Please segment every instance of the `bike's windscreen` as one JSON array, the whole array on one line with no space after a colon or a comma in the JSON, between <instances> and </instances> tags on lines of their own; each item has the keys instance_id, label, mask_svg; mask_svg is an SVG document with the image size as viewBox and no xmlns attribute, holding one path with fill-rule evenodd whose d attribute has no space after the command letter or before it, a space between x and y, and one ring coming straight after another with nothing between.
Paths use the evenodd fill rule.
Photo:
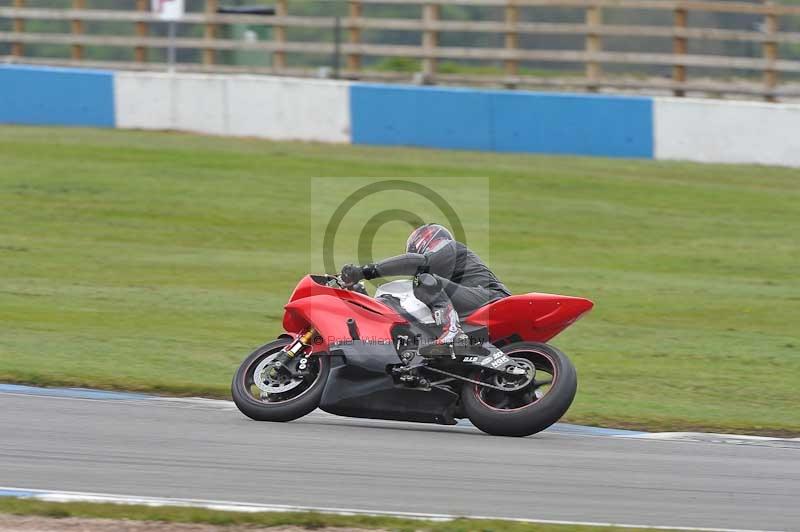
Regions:
<instances>
[{"instance_id":1,"label":"bike's windscreen","mask_svg":"<svg viewBox=\"0 0 800 532\"><path fill-rule=\"evenodd\" d=\"M323 286L334 288L345 288L341 282L338 277L329 275L321 275L311 274L310 276L314 282Z\"/></svg>"},{"instance_id":2,"label":"bike's windscreen","mask_svg":"<svg viewBox=\"0 0 800 532\"><path fill-rule=\"evenodd\" d=\"M341 278L337 276L327 275L319 275L311 274L310 276L315 283L331 288L348 290L368 296L369 295L362 281L353 285L349 286L342 282Z\"/></svg>"}]
</instances>

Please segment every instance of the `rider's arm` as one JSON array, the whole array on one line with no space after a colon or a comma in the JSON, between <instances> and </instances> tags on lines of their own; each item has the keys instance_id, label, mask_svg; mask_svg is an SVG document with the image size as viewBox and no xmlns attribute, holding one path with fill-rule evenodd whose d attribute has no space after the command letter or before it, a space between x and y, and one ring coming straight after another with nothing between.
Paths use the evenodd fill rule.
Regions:
<instances>
[{"instance_id":1,"label":"rider's arm","mask_svg":"<svg viewBox=\"0 0 800 532\"><path fill-rule=\"evenodd\" d=\"M450 242L433 252L423 254L409 253L385 259L377 263L368 265L363 268L365 278L369 279L380 277L406 275L415 275L423 270L450 279L455 268L456 252L455 242Z\"/></svg>"},{"instance_id":2,"label":"rider's arm","mask_svg":"<svg viewBox=\"0 0 800 532\"><path fill-rule=\"evenodd\" d=\"M427 265L428 260L425 255L413 253L407 253L402 255L391 257L383 260L377 263L366 265L363 269L365 278L370 279L378 277L405 275L415 275L419 270Z\"/></svg>"}]
</instances>

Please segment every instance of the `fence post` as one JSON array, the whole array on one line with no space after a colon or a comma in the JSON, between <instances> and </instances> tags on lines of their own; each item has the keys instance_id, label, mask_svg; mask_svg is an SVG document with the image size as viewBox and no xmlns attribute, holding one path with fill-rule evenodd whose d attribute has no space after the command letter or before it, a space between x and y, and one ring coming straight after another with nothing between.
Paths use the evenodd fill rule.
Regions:
<instances>
[{"instance_id":1,"label":"fence post","mask_svg":"<svg viewBox=\"0 0 800 532\"><path fill-rule=\"evenodd\" d=\"M585 43L585 48L588 56L602 51L602 43L599 28L602 23L602 8L598 5L591 5L586 9L585 20L587 27L588 25ZM588 58L586 64L586 76L589 82L587 89L592 92L598 91L601 72L601 65L597 60Z\"/></svg>"},{"instance_id":2,"label":"fence post","mask_svg":"<svg viewBox=\"0 0 800 532\"><path fill-rule=\"evenodd\" d=\"M14 42L11 46L11 55L15 57L20 57L24 55L24 44L21 42ZM23 19L18 18L13 20L13 26L12 31L15 33L23 33L25 24ZM24 6L25 0L14 0L13 7L18 8L23 8Z\"/></svg>"},{"instance_id":3,"label":"fence post","mask_svg":"<svg viewBox=\"0 0 800 532\"><path fill-rule=\"evenodd\" d=\"M517 32L517 25L519 18L519 10L516 4L516 0L507 0L505 11L505 21L507 27L505 37L505 49L510 52L517 51L519 42L519 36ZM514 76L518 75L518 59L509 59L505 61L505 72L507 76Z\"/></svg>"},{"instance_id":4,"label":"fence post","mask_svg":"<svg viewBox=\"0 0 800 532\"><path fill-rule=\"evenodd\" d=\"M439 20L439 4L428 3L423 5L423 24L424 28L422 41L423 51L425 55L422 62L423 80L426 83L433 83L437 68L437 59L433 56L438 45L438 31L429 27L429 25L434 24Z\"/></svg>"},{"instance_id":5,"label":"fence post","mask_svg":"<svg viewBox=\"0 0 800 532\"><path fill-rule=\"evenodd\" d=\"M216 51L212 48L204 48L202 55L202 61L203 65L214 65L216 58ZM217 35L217 24L210 22L206 22L204 29L204 39L208 41L214 40ZM208 17L212 17L216 15L218 4L218 0L206 0L205 11L205 15Z\"/></svg>"},{"instance_id":6,"label":"fence post","mask_svg":"<svg viewBox=\"0 0 800 532\"><path fill-rule=\"evenodd\" d=\"M360 22L357 23L353 20L362 18L362 4L360 0L349 0L349 10L350 24L348 34L348 43L352 45L358 45L361 41L361 31ZM359 53L354 52L347 55L347 70L350 72L359 72L361 67L361 57Z\"/></svg>"},{"instance_id":7,"label":"fence post","mask_svg":"<svg viewBox=\"0 0 800 532\"><path fill-rule=\"evenodd\" d=\"M147 61L147 49L143 46L137 46L134 50L134 59L136 62L143 63ZM137 37L146 37L148 32L148 27L146 22L140 21L135 24L135 32ZM137 11L147 13L149 10L148 0L137 0L136 5Z\"/></svg>"},{"instance_id":8,"label":"fence post","mask_svg":"<svg viewBox=\"0 0 800 532\"><path fill-rule=\"evenodd\" d=\"M341 17L337 15L334 18L333 39L334 37L334 49L332 59L332 73L334 79L339 79L341 71L340 61L341 51L342 32L341 29Z\"/></svg>"},{"instance_id":9,"label":"fence post","mask_svg":"<svg viewBox=\"0 0 800 532\"><path fill-rule=\"evenodd\" d=\"M76 36L83 34L83 20L75 19L71 21L71 33ZM83 55L83 46L79 44L73 44L71 48L71 59L76 60L82 59ZM72 5L72 9L79 10L85 9L85 0L73 0Z\"/></svg>"},{"instance_id":10,"label":"fence post","mask_svg":"<svg viewBox=\"0 0 800 532\"><path fill-rule=\"evenodd\" d=\"M286 54L284 48L286 41L286 27L280 24L274 26L274 42L277 47L273 54L273 69L279 73L286 68ZM275 4L275 13L277 17L286 17L288 14L288 0L277 0Z\"/></svg>"},{"instance_id":11,"label":"fence post","mask_svg":"<svg viewBox=\"0 0 800 532\"><path fill-rule=\"evenodd\" d=\"M773 102L777 101L774 91L778 83L778 73L774 66L778 58L778 45L775 39L775 35L778 30L778 17L774 10L774 4L768 1L767 5L773 8L770 12L766 14L763 26L763 30L765 34L765 39L763 43L763 56L766 64L763 74L764 87L765 91L765 100L769 102Z\"/></svg>"},{"instance_id":12,"label":"fence post","mask_svg":"<svg viewBox=\"0 0 800 532\"><path fill-rule=\"evenodd\" d=\"M685 56L688 52L688 39L681 32L687 28L688 24L688 11L684 8L679 7L674 10L673 15L674 30L673 45L673 56ZM687 80L686 69L686 65L675 63L672 69L672 78L676 85L683 86ZM672 93L679 98L685 96L685 90L682 88L675 88Z\"/></svg>"}]
</instances>

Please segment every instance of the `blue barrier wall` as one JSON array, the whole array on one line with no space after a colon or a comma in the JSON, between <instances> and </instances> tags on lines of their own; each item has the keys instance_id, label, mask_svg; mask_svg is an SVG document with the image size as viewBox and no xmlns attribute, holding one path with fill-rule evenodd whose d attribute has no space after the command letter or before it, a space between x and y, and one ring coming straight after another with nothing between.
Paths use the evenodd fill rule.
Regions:
<instances>
[{"instance_id":1,"label":"blue barrier wall","mask_svg":"<svg viewBox=\"0 0 800 532\"><path fill-rule=\"evenodd\" d=\"M350 93L351 134L353 144L404 145L481 150L493 150L492 125L489 93L466 89L449 89L445 90L400 86L353 84Z\"/></svg>"},{"instance_id":2,"label":"blue barrier wall","mask_svg":"<svg viewBox=\"0 0 800 532\"><path fill-rule=\"evenodd\" d=\"M77 125L82 126L115 127L114 104L114 76L112 72L50 68L40 68L13 66L0 66L0 123L25 124Z\"/></svg>"},{"instance_id":3,"label":"blue barrier wall","mask_svg":"<svg viewBox=\"0 0 800 532\"><path fill-rule=\"evenodd\" d=\"M351 88L351 116L352 138L354 144L401 145L495 151L593 155L653 158L653 100L649 98L554 94L544 93L354 84Z\"/></svg>"}]
</instances>

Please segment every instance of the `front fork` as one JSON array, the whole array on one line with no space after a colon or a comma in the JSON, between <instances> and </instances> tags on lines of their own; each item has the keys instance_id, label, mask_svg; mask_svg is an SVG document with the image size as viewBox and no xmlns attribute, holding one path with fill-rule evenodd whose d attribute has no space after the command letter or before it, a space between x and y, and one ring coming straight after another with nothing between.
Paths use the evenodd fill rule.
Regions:
<instances>
[{"instance_id":1,"label":"front fork","mask_svg":"<svg viewBox=\"0 0 800 532\"><path fill-rule=\"evenodd\" d=\"M292 374L296 373L289 367L289 362L293 359L310 345L317 333L315 329L311 327L306 332L299 336L290 344L277 354L276 359L271 363L267 373L270 378L276 378L278 374L282 369ZM298 368L302 373L305 369L305 360L301 360Z\"/></svg>"}]
</instances>

